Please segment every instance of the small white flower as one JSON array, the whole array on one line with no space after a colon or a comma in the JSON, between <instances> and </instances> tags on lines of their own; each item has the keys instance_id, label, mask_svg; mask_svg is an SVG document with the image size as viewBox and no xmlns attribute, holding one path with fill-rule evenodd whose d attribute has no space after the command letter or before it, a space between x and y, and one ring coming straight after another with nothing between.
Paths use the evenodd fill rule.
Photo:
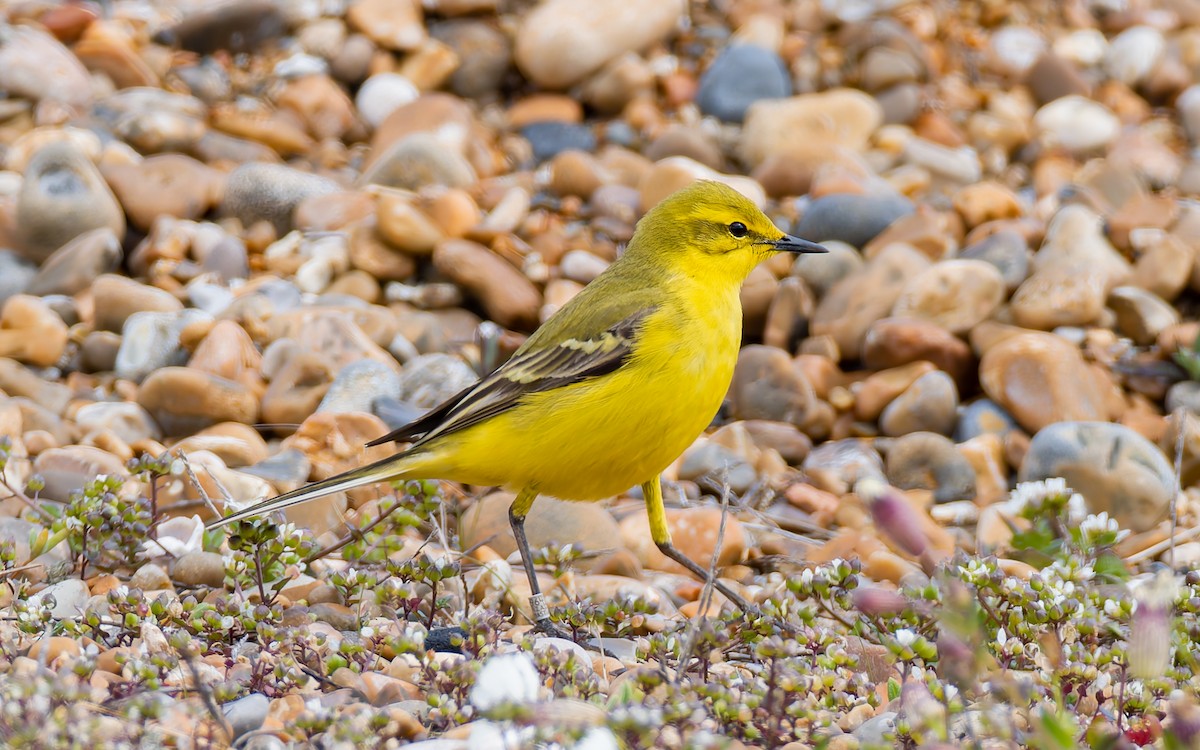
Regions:
<instances>
[{"instance_id":1,"label":"small white flower","mask_svg":"<svg viewBox=\"0 0 1200 750\"><path fill-rule=\"evenodd\" d=\"M502 704L511 703L523 704L532 702L537 699L540 686L540 678L530 655L523 652L494 655L483 665L470 692L470 701L479 711L485 711Z\"/></svg>"},{"instance_id":2,"label":"small white flower","mask_svg":"<svg viewBox=\"0 0 1200 750\"><path fill-rule=\"evenodd\" d=\"M618 750L618 744L616 739L611 730L602 726L589 729L574 745L574 750Z\"/></svg>"},{"instance_id":3,"label":"small white flower","mask_svg":"<svg viewBox=\"0 0 1200 750\"><path fill-rule=\"evenodd\" d=\"M916 633L910 629L899 629L894 634L896 641L901 645L905 647L909 647L916 641L917 637Z\"/></svg>"},{"instance_id":4,"label":"small white flower","mask_svg":"<svg viewBox=\"0 0 1200 750\"><path fill-rule=\"evenodd\" d=\"M528 747L534 731L534 727L520 728L485 720L480 720L470 724L471 730L467 740L467 750L515 750L519 748Z\"/></svg>"}]
</instances>

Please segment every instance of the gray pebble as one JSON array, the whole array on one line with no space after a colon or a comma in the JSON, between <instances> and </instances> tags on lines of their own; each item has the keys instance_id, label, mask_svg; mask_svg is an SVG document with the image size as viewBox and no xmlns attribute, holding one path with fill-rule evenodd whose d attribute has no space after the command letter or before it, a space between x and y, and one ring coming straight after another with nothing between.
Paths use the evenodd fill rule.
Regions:
<instances>
[{"instance_id":1,"label":"gray pebble","mask_svg":"<svg viewBox=\"0 0 1200 750\"><path fill-rule=\"evenodd\" d=\"M915 211L911 200L899 195L874 195L832 194L815 199L794 227L794 234L818 242L829 240L839 240L860 249L873 239L896 220Z\"/></svg>"},{"instance_id":2,"label":"gray pebble","mask_svg":"<svg viewBox=\"0 0 1200 750\"><path fill-rule=\"evenodd\" d=\"M384 397L397 398L401 387L400 378L394 370L381 362L369 359L363 359L346 366L339 372L318 406L317 412L343 413L348 412L372 412L377 400Z\"/></svg>"},{"instance_id":3,"label":"gray pebble","mask_svg":"<svg viewBox=\"0 0 1200 750\"><path fill-rule=\"evenodd\" d=\"M1115 423L1074 421L1054 423L1044 428L1033 437L1018 476L1022 482L1058 477L1065 479L1068 485L1085 498L1089 512L1096 513L1106 511L1124 528L1137 532L1148 530L1165 517L1176 488L1173 467L1159 448L1129 427Z\"/></svg>"},{"instance_id":4,"label":"gray pebble","mask_svg":"<svg viewBox=\"0 0 1200 750\"><path fill-rule=\"evenodd\" d=\"M782 59L775 52L753 44L734 44L723 49L700 78L695 102L704 114L714 116L726 122L742 122L747 109L758 100L788 97L792 92L790 75Z\"/></svg>"},{"instance_id":5,"label":"gray pebble","mask_svg":"<svg viewBox=\"0 0 1200 750\"><path fill-rule=\"evenodd\" d=\"M953 442L942 435L929 432L915 432L896 439L887 450L887 477L889 482L900 489L932 489L935 502L941 503L974 499L976 492L975 473L969 462L956 448Z\"/></svg>"}]
</instances>

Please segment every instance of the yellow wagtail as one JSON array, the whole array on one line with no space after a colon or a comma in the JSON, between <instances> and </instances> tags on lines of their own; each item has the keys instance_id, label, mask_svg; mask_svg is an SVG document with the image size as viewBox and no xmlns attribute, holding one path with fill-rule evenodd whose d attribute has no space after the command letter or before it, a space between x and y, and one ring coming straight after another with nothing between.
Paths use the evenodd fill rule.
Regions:
<instances>
[{"instance_id":1,"label":"yellow wagtail","mask_svg":"<svg viewBox=\"0 0 1200 750\"><path fill-rule=\"evenodd\" d=\"M658 475L710 425L728 389L740 347L742 323L739 289L757 263L781 252L822 253L822 246L784 234L749 199L722 183L700 180L664 199L640 220L624 254L547 321L498 369L415 421L371 443L409 442L408 449L382 460L283 494L211 523L210 529L365 484L398 479L443 479L481 486L502 486L518 493L508 515L532 591L530 604L539 629L555 633L534 571L523 522L539 493L575 501L598 501L641 484L653 540L662 552L705 581L708 572L672 546ZM718 580L714 586L745 612L750 605Z\"/></svg>"}]
</instances>

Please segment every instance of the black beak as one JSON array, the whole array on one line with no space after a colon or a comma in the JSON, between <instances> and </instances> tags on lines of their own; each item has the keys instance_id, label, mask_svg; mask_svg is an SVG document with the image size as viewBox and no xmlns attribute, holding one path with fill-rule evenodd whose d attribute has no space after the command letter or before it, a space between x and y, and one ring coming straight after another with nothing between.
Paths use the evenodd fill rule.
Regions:
<instances>
[{"instance_id":1,"label":"black beak","mask_svg":"<svg viewBox=\"0 0 1200 750\"><path fill-rule=\"evenodd\" d=\"M783 237L770 243L776 251L798 253L824 253L829 251L820 244L815 243L796 237L788 235L784 235Z\"/></svg>"}]
</instances>

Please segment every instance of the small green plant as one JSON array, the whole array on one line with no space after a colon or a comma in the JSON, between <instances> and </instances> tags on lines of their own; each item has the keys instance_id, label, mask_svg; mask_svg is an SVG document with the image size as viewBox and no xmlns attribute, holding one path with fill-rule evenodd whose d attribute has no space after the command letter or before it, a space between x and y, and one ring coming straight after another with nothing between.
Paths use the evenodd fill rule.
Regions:
<instances>
[{"instance_id":1,"label":"small green plant","mask_svg":"<svg viewBox=\"0 0 1200 750\"><path fill-rule=\"evenodd\" d=\"M295 573L305 572L305 561L317 546L308 533L291 524L277 525L267 519L256 519L237 523L231 528L227 541L231 554L226 557L226 585L238 592L250 588L256 590L261 601L267 604L273 603L278 594Z\"/></svg>"}]
</instances>

